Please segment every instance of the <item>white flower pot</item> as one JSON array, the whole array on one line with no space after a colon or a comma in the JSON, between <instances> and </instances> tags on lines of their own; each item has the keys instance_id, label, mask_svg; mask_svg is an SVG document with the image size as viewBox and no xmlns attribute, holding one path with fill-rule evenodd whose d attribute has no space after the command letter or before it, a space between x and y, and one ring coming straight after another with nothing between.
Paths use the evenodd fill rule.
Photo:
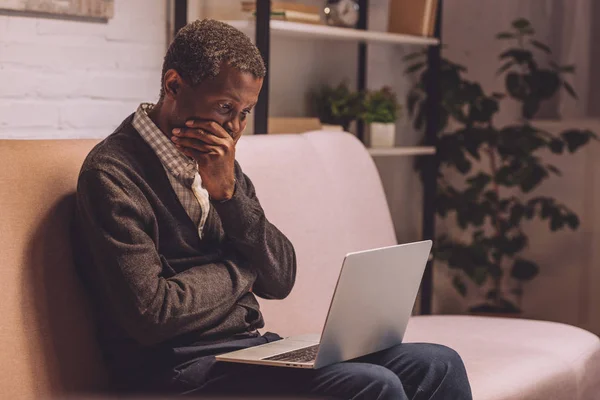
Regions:
<instances>
[{"instance_id":1,"label":"white flower pot","mask_svg":"<svg viewBox=\"0 0 600 400\"><path fill-rule=\"evenodd\" d=\"M395 133L396 129L395 123L369 123L370 141L370 147L394 147L395 143Z\"/></svg>"}]
</instances>

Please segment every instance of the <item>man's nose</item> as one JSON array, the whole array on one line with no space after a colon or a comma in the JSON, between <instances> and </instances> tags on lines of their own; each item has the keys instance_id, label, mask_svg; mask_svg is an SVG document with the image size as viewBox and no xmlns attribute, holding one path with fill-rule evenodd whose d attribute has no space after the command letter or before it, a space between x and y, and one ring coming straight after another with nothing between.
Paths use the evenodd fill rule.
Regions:
<instances>
[{"instance_id":1,"label":"man's nose","mask_svg":"<svg viewBox=\"0 0 600 400\"><path fill-rule=\"evenodd\" d=\"M236 117L227 121L226 126L227 130L234 136L238 134L241 128L240 127L240 123L239 119Z\"/></svg>"}]
</instances>

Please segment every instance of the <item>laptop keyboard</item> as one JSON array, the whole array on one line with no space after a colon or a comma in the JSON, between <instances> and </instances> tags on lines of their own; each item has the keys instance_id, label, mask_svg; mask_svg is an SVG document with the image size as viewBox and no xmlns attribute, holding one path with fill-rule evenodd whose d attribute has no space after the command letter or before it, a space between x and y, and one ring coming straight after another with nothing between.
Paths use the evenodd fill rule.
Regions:
<instances>
[{"instance_id":1,"label":"laptop keyboard","mask_svg":"<svg viewBox=\"0 0 600 400\"><path fill-rule=\"evenodd\" d=\"M265 358L263 360L277 361L288 362L295 362L304 363L311 362L315 361L319 346L319 344L312 346L288 352Z\"/></svg>"}]
</instances>

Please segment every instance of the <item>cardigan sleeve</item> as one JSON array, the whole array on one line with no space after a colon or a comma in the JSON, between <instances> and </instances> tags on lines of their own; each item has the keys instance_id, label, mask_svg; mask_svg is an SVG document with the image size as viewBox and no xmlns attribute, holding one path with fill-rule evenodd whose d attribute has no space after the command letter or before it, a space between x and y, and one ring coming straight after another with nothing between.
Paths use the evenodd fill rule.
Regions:
<instances>
[{"instance_id":1,"label":"cardigan sleeve","mask_svg":"<svg viewBox=\"0 0 600 400\"><path fill-rule=\"evenodd\" d=\"M251 268L257 273L257 278L252 291L260 297L270 299L284 299L291 291L295 282L296 270L296 257L293 245L288 239L278 228L268 221L257 197L254 186L249 177L244 174L236 160L236 188L232 198L224 202L212 202L213 206L219 215L225 232L235 247L250 264Z\"/></svg>"}]
</instances>

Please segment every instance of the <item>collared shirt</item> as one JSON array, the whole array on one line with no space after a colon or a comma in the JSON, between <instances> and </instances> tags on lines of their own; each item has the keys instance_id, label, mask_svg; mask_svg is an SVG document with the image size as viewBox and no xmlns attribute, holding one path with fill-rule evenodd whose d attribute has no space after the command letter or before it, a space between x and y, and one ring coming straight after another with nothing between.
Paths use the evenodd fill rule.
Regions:
<instances>
[{"instance_id":1,"label":"collared shirt","mask_svg":"<svg viewBox=\"0 0 600 400\"><path fill-rule=\"evenodd\" d=\"M148 111L155 105L143 102L138 108L134 116L132 124L142 137L154 151L165 169L168 178L180 202L190 218L198 227L198 234L202 239L202 233L210 208L209 194L203 186L201 178L197 170L197 166L195 161L178 150L174 143L155 125L148 115Z\"/></svg>"}]
</instances>

